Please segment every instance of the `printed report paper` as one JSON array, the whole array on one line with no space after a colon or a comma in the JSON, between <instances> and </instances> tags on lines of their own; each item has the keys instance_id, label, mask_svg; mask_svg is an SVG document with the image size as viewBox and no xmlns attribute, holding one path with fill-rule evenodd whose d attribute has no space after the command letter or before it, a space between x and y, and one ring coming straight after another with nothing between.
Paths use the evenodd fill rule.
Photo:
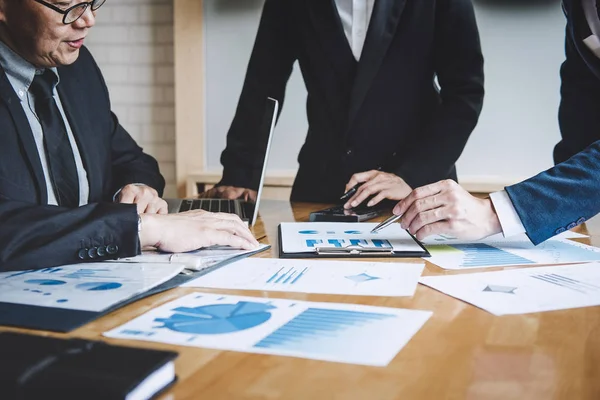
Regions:
<instances>
[{"instance_id":1,"label":"printed report paper","mask_svg":"<svg viewBox=\"0 0 600 400\"><path fill-rule=\"evenodd\" d=\"M373 262L315 260L297 259L256 259L240 260L184 284L183 286L195 287L276 291L353 295L388 296L413 296L425 264Z\"/></svg>"},{"instance_id":2,"label":"printed report paper","mask_svg":"<svg viewBox=\"0 0 600 400\"><path fill-rule=\"evenodd\" d=\"M104 334L108 337L132 340L144 340L178 345L297 357L336 362L378 366L386 366L428 320L432 313L425 311L347 304L325 303L198 293L193 293L158 307L131 321Z\"/></svg>"},{"instance_id":3,"label":"printed report paper","mask_svg":"<svg viewBox=\"0 0 600 400\"><path fill-rule=\"evenodd\" d=\"M531 313L600 305L600 263L589 263L587 264L540 267L455 275L421 277L420 283L446 294L474 305L496 315Z\"/></svg>"}]
</instances>

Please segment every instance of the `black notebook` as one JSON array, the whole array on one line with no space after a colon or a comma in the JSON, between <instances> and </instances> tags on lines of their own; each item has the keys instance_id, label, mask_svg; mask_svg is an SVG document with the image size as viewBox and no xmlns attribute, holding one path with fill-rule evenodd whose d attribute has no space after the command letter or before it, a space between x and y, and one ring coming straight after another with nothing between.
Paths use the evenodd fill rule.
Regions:
<instances>
[{"instance_id":1,"label":"black notebook","mask_svg":"<svg viewBox=\"0 0 600 400\"><path fill-rule=\"evenodd\" d=\"M151 399L175 382L174 360L177 356L176 352L152 350L131 347L111 345L103 342L80 339L62 339L32 335L5 332L0 334L0 398L4 400L61 399L111 400L115 399L132 400Z\"/></svg>"}]
</instances>

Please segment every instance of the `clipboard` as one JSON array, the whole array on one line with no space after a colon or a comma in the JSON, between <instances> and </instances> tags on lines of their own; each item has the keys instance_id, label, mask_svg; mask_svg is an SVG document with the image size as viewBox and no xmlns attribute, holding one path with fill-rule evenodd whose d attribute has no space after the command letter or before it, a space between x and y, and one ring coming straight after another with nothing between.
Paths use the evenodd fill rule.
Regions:
<instances>
[{"instance_id":1,"label":"clipboard","mask_svg":"<svg viewBox=\"0 0 600 400\"><path fill-rule=\"evenodd\" d=\"M366 247L359 244L353 245L348 245L340 247L323 247L315 246L313 252L284 252L283 247L283 238L282 225L278 225L278 236L279 258L371 258L419 258L431 256L429 252L420 241L407 231L406 232L414 241L420 250L412 251L394 251L393 249L385 248Z\"/></svg>"}]
</instances>

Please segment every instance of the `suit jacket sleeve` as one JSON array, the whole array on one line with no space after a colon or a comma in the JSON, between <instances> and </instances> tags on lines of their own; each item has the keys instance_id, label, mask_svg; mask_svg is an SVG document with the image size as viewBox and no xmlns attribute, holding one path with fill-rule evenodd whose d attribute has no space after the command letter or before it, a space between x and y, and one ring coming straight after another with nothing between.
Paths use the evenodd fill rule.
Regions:
<instances>
[{"instance_id":1,"label":"suit jacket sleeve","mask_svg":"<svg viewBox=\"0 0 600 400\"><path fill-rule=\"evenodd\" d=\"M160 173L158 164L154 158L149 155L144 153L127 131L121 126L115 114L110 111L110 119L112 164L112 172L113 178L111 191L106 199L108 201L112 201L112 195L127 184L136 183L140 183L145 184L157 190L158 194L162 197L165 185L165 181ZM90 53L85 48L85 53L82 54L83 57L89 58L99 79L104 92L105 99L108 103L108 110L110 110L110 99L107 87L101 72Z\"/></svg>"},{"instance_id":2,"label":"suit jacket sleeve","mask_svg":"<svg viewBox=\"0 0 600 400\"><path fill-rule=\"evenodd\" d=\"M413 188L434 182L441 176L449 176L478 120L483 105L484 87L483 57L473 7L470 0L439 0L434 49L435 68L440 88L441 102L436 109L420 140L422 144L418 149L410 154L405 154L403 164L393 172L402 177Z\"/></svg>"},{"instance_id":3,"label":"suit jacket sleeve","mask_svg":"<svg viewBox=\"0 0 600 400\"><path fill-rule=\"evenodd\" d=\"M0 271L36 269L54 266L111 259L136 255L140 253L136 206L130 204L96 203L73 209L69 209L53 206L43 206L11 200L0 194L0 219L2 227L0 231Z\"/></svg>"},{"instance_id":4,"label":"suit jacket sleeve","mask_svg":"<svg viewBox=\"0 0 600 400\"><path fill-rule=\"evenodd\" d=\"M530 239L535 245L553 236L582 223L600 212L600 203L599 199L600 185L598 174L600 167L600 141L597 141L581 152L564 162L523 182L506 188L508 194L523 224Z\"/></svg>"},{"instance_id":5,"label":"suit jacket sleeve","mask_svg":"<svg viewBox=\"0 0 600 400\"><path fill-rule=\"evenodd\" d=\"M257 189L259 183L254 172L262 167L261 146L258 145L259 130L264 118L267 96L278 100L282 109L286 85L292 71L296 58L294 34L291 28L293 20L290 10L289 2L278 0L267 0L264 6L254 46L247 70L245 80L234 118L227 136L227 145L221 157L221 162L224 168L223 176L219 185L225 185Z\"/></svg>"}]
</instances>

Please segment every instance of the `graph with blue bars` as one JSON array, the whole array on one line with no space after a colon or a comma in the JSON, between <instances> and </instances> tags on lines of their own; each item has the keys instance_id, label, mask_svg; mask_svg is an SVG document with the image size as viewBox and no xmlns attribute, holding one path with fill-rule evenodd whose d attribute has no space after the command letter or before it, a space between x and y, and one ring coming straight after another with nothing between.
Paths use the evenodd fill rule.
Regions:
<instances>
[{"instance_id":1,"label":"graph with blue bars","mask_svg":"<svg viewBox=\"0 0 600 400\"><path fill-rule=\"evenodd\" d=\"M370 340L365 340L365 330L369 331L382 322L393 319L398 319L397 315L391 314L344 310L313 308L309 308L255 344L254 348L276 350L294 353L317 353L324 357L339 357L352 348L349 344L353 342L352 338L356 338L360 343L361 349L355 349L356 353L368 350Z\"/></svg>"},{"instance_id":2,"label":"graph with blue bars","mask_svg":"<svg viewBox=\"0 0 600 400\"><path fill-rule=\"evenodd\" d=\"M270 284L289 285L293 285L300 281L306 274L310 268L308 267L301 268L301 269L293 267L285 268L287 267L281 267L278 271L267 279L266 283Z\"/></svg>"},{"instance_id":3,"label":"graph with blue bars","mask_svg":"<svg viewBox=\"0 0 600 400\"><path fill-rule=\"evenodd\" d=\"M463 267L496 266L509 265L518 265L533 264L536 262L500 249L483 243L474 243L470 244L454 244L451 246L464 253L464 260L462 264Z\"/></svg>"}]
</instances>

